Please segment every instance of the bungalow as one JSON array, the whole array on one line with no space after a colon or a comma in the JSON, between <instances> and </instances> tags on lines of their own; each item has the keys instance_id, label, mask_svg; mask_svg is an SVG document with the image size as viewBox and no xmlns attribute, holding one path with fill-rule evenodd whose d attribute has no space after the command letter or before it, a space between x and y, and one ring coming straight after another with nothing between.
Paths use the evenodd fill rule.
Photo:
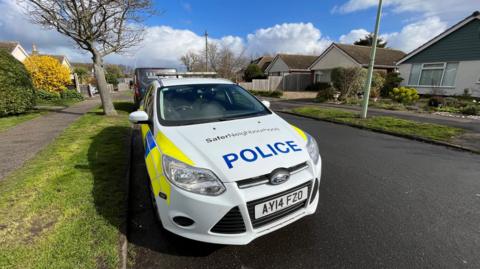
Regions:
<instances>
[{"instance_id":1,"label":"bungalow","mask_svg":"<svg viewBox=\"0 0 480 269\"><path fill-rule=\"evenodd\" d=\"M250 62L250 64L255 64L261 68L262 72L266 72L265 71L272 61L273 59L273 57L269 56L262 56L260 57L255 59Z\"/></svg>"},{"instance_id":2,"label":"bungalow","mask_svg":"<svg viewBox=\"0 0 480 269\"><path fill-rule=\"evenodd\" d=\"M309 66L313 63L318 56L306 55L277 54L270 64L268 66L265 71L269 76L284 76L288 74L297 73L305 73L310 74Z\"/></svg>"},{"instance_id":3,"label":"bungalow","mask_svg":"<svg viewBox=\"0 0 480 269\"><path fill-rule=\"evenodd\" d=\"M460 95L466 92L480 98L480 11L475 12L418 48L414 50L398 62L400 75L404 78L403 85L414 87L422 94L455 95Z\"/></svg>"},{"instance_id":4,"label":"bungalow","mask_svg":"<svg viewBox=\"0 0 480 269\"><path fill-rule=\"evenodd\" d=\"M39 53L35 44L33 44L32 49L32 55L44 56L48 56L58 60L59 63L67 68L71 72L69 73L73 73L73 68L70 62L66 56L62 55L57 55L43 54L39 54Z\"/></svg>"},{"instance_id":5,"label":"bungalow","mask_svg":"<svg viewBox=\"0 0 480 269\"><path fill-rule=\"evenodd\" d=\"M19 61L22 62L29 56L25 49L21 46L19 42L13 41L0 41L0 49L6 50L7 51L15 58Z\"/></svg>"},{"instance_id":6,"label":"bungalow","mask_svg":"<svg viewBox=\"0 0 480 269\"><path fill-rule=\"evenodd\" d=\"M368 68L369 64L371 47L336 43L332 43L309 67L312 71L314 75L314 82L325 82L327 83L331 82L330 74L333 69L339 67L349 68L352 67L361 67ZM403 51L386 48L378 48L376 54L374 69L376 71L380 71L388 73L394 71L396 67L396 62L406 55Z\"/></svg>"}]
</instances>

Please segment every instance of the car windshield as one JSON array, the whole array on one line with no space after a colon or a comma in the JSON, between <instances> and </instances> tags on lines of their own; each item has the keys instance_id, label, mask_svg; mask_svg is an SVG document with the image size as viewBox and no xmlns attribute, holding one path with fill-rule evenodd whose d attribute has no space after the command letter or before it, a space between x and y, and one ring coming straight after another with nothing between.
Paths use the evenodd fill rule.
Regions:
<instances>
[{"instance_id":1,"label":"car windshield","mask_svg":"<svg viewBox=\"0 0 480 269\"><path fill-rule=\"evenodd\" d=\"M160 122L164 125L183 125L236 119L261 115L270 114L270 111L260 102L245 90L237 85L231 84L199 84L197 85L183 85L166 87L160 88L158 96L158 117Z\"/></svg>"}]
</instances>

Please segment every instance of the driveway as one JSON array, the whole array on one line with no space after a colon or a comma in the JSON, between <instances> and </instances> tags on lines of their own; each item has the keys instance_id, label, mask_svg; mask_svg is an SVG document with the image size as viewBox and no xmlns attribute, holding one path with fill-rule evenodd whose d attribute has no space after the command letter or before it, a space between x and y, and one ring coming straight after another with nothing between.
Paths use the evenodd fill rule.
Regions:
<instances>
[{"instance_id":1,"label":"driveway","mask_svg":"<svg viewBox=\"0 0 480 269\"><path fill-rule=\"evenodd\" d=\"M184 239L161 230L154 219L148 196L147 181L141 143L138 133L134 141L134 159L130 206L129 239L133 268L370 268L480 268L480 156L437 146L335 124L282 114L286 120L308 132L317 139L324 164L320 193L320 203L316 213L278 231L260 238L245 246L223 246L200 243Z\"/></svg>"}]
</instances>

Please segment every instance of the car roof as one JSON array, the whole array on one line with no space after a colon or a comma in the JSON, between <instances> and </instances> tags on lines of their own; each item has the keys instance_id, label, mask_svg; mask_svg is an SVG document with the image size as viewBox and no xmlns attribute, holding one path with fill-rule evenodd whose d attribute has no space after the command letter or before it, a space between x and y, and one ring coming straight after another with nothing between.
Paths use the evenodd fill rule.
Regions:
<instances>
[{"instance_id":1,"label":"car roof","mask_svg":"<svg viewBox=\"0 0 480 269\"><path fill-rule=\"evenodd\" d=\"M231 81L226 79L208 78L159 78L159 81L162 86L173 86L182 85L201 84L235 84Z\"/></svg>"}]
</instances>

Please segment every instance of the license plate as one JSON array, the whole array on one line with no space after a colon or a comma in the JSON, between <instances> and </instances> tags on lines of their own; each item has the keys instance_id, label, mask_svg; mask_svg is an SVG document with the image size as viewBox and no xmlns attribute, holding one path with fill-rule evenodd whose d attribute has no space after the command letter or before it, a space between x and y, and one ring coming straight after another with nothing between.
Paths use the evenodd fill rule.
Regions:
<instances>
[{"instance_id":1,"label":"license plate","mask_svg":"<svg viewBox=\"0 0 480 269\"><path fill-rule=\"evenodd\" d=\"M282 196L257 205L255 207L255 219L257 219L271 214L301 202L307 199L308 193L308 186L303 188L295 191Z\"/></svg>"}]
</instances>

